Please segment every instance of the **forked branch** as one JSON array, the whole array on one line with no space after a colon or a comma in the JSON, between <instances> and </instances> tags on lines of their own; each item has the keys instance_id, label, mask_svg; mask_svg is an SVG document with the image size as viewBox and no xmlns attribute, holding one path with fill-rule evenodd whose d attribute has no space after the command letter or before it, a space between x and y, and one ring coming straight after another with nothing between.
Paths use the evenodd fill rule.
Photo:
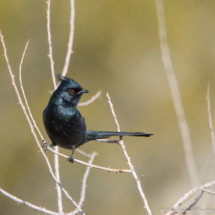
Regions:
<instances>
[{"instance_id":1,"label":"forked branch","mask_svg":"<svg viewBox=\"0 0 215 215\"><path fill-rule=\"evenodd\" d=\"M142 199L144 204L144 208L146 209L148 215L150 215L152 214L148 204L148 202L143 191L141 186L140 179L137 175L133 165L131 164L130 157L129 157L125 147L125 145L122 139L119 142L120 145L122 149L124 155L127 161L127 163L130 169L132 176L133 176L137 186L137 190L138 190L140 195ZM110 105L111 111L115 121L117 127L117 131L120 132L120 128L116 115L114 111L112 102L111 101L108 92L107 94L108 102Z\"/></svg>"}]
</instances>

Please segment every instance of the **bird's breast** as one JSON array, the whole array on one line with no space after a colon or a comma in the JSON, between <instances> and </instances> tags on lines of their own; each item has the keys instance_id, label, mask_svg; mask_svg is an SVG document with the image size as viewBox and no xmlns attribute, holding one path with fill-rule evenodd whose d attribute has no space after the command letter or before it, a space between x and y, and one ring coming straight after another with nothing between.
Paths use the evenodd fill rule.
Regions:
<instances>
[{"instance_id":1,"label":"bird's breast","mask_svg":"<svg viewBox=\"0 0 215 215\"><path fill-rule=\"evenodd\" d=\"M84 120L84 118L76 113L75 111L69 110L61 107L57 107L53 108L47 107L44 111L43 115L43 119L46 130L48 135L54 144L62 147L64 148L71 149L74 144L76 147L84 143L85 139L85 134L86 128Z\"/></svg>"}]
</instances>

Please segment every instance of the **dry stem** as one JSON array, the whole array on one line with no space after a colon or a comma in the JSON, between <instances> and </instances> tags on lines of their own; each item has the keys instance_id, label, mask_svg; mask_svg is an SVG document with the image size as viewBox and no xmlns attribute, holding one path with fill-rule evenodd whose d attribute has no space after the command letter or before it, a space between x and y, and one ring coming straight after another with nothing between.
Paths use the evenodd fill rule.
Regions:
<instances>
[{"instance_id":1,"label":"dry stem","mask_svg":"<svg viewBox=\"0 0 215 215\"><path fill-rule=\"evenodd\" d=\"M211 194L214 194L215 196L215 193L211 191L205 189L212 186L213 185L215 185L215 181L212 181L200 186L197 186L192 189L186 193L185 192L184 196L179 199L165 214L166 215L171 215L176 213L176 209L180 206L186 202L191 198L193 197L195 193L199 190L201 190L205 192L207 192ZM196 202L197 204L197 201L193 202L195 203Z\"/></svg>"},{"instance_id":2,"label":"dry stem","mask_svg":"<svg viewBox=\"0 0 215 215\"><path fill-rule=\"evenodd\" d=\"M16 202L19 202L17 203L22 204L33 209L37 211L39 211L46 214L51 215L59 215L59 213L54 212L41 207L39 207L23 200L16 197L12 195L0 188L0 193L2 193L2 194Z\"/></svg>"},{"instance_id":3,"label":"dry stem","mask_svg":"<svg viewBox=\"0 0 215 215\"><path fill-rule=\"evenodd\" d=\"M50 8L51 0L48 0L47 3L48 6L47 11L47 30L48 34L49 52L50 63L51 69L52 77L54 88L55 90L57 86L56 83L54 67L54 63L52 53L52 46L51 37L50 20ZM60 187L56 185L58 204L58 209L59 213L61 213L63 212L62 199L62 195ZM54 157L54 169L56 178L60 181L59 164L59 160L58 155L55 154ZM55 149L56 152L60 151L59 150L58 146L56 146Z\"/></svg>"},{"instance_id":4,"label":"dry stem","mask_svg":"<svg viewBox=\"0 0 215 215\"><path fill-rule=\"evenodd\" d=\"M51 0L47 0L47 11L46 9L47 15L47 26L48 38L49 50L49 54L48 56L50 60L51 70L52 77L54 88L55 90L56 88L56 83L55 76L54 67L54 63L52 53L52 44L51 37L50 22L50 8Z\"/></svg>"},{"instance_id":5,"label":"dry stem","mask_svg":"<svg viewBox=\"0 0 215 215\"><path fill-rule=\"evenodd\" d=\"M75 162L88 166L90 166L90 167L106 171L110 172L123 173L131 173L131 170L127 169L113 169L109 167L108 168L106 167L99 166L91 164L88 163L77 159L74 159ZM69 157L63 154L58 152L58 153L54 151L54 150L49 147L47 147L47 151L48 150L56 154L57 154L62 157L67 158Z\"/></svg>"},{"instance_id":6,"label":"dry stem","mask_svg":"<svg viewBox=\"0 0 215 215\"><path fill-rule=\"evenodd\" d=\"M101 91L98 92L89 100L85 102L79 103L78 106L84 106L88 105L93 102L101 95Z\"/></svg>"},{"instance_id":7,"label":"dry stem","mask_svg":"<svg viewBox=\"0 0 215 215\"><path fill-rule=\"evenodd\" d=\"M25 107L23 103L19 92L14 79L14 75L13 75L9 61L7 54L6 47L4 41L3 36L0 31L0 33L1 41L3 46L4 54L6 62L7 62L8 70L12 80L12 85L13 85L20 104L27 120L30 127L32 133L39 148L42 154L45 159L49 169L49 171L51 174L54 180L56 181L58 187L59 185L60 187L64 193L67 197L75 206L82 214L85 214L77 204L68 193L62 186L55 176L53 172L49 161L47 157L43 151L40 145L39 141L35 132L31 121L28 115ZM24 56L25 52L25 50L23 54ZM22 65L22 61L21 59L21 63ZM27 46L28 42L26 45ZM25 49L26 51L26 48ZM23 57L22 58L23 60Z\"/></svg>"},{"instance_id":8,"label":"dry stem","mask_svg":"<svg viewBox=\"0 0 215 215\"><path fill-rule=\"evenodd\" d=\"M187 122L185 116L184 110L183 108L177 81L173 68L172 61L171 63L170 53L167 41L166 25L165 21L163 0L155 0L157 15L158 21L159 35L162 58L169 84L173 102L177 117L181 133L184 148L187 166L190 178L193 187L194 186L201 184L200 183L194 158L193 153L192 145Z\"/></svg>"},{"instance_id":9,"label":"dry stem","mask_svg":"<svg viewBox=\"0 0 215 215\"><path fill-rule=\"evenodd\" d=\"M81 205L82 207L84 200L85 202L86 190L87 185L86 184L89 173L91 167L89 166L87 166L86 171L83 177L82 183L82 187L81 196L78 204L81 208ZM88 163L89 165L92 164L92 163L94 159L97 154L96 152L93 152L90 159ZM76 215L74 214L78 213L78 211L76 208L76 210L70 213L69 215Z\"/></svg>"},{"instance_id":10,"label":"dry stem","mask_svg":"<svg viewBox=\"0 0 215 215\"><path fill-rule=\"evenodd\" d=\"M130 157L129 157L124 144L123 140L121 139L119 142L120 145L122 149L124 155L127 160L127 163L130 169L131 173L133 176L137 185L137 188L139 192L144 204L144 208L146 209L148 215L150 215L152 214L148 204L148 202L146 198L144 193L143 192L141 185L140 180L137 175L134 169L134 166L131 164ZM118 132L120 132L120 129L118 121L116 115L114 111L112 102L111 101L108 93L107 92L108 102L110 105L111 111L115 121L117 128Z\"/></svg>"},{"instance_id":11,"label":"dry stem","mask_svg":"<svg viewBox=\"0 0 215 215\"><path fill-rule=\"evenodd\" d=\"M70 12L71 10L70 15L70 33L68 46L67 53L64 66L62 74L64 77L67 74L70 61L70 58L73 51L72 50L73 45L74 31L74 23L75 13L75 9L74 0L70 0Z\"/></svg>"},{"instance_id":12,"label":"dry stem","mask_svg":"<svg viewBox=\"0 0 215 215\"><path fill-rule=\"evenodd\" d=\"M209 125L211 133L212 144L213 148L214 156L215 154L215 140L213 127L212 122L211 112L210 103L210 82L208 78L207 96L207 105L208 109Z\"/></svg>"}]
</instances>

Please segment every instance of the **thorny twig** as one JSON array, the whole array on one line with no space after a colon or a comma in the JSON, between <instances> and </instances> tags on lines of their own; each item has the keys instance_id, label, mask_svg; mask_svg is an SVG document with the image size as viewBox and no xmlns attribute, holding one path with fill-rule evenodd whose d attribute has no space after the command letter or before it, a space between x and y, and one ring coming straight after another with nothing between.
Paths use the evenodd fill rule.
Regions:
<instances>
[{"instance_id":1,"label":"thorny twig","mask_svg":"<svg viewBox=\"0 0 215 215\"><path fill-rule=\"evenodd\" d=\"M12 195L0 188L0 193L2 193L2 194L16 202L19 202L17 203L22 204L35 210L38 211L42 212L49 215L59 215L59 213L54 212L41 207L36 206L28 202L18 198L17 197Z\"/></svg>"},{"instance_id":2,"label":"thorny twig","mask_svg":"<svg viewBox=\"0 0 215 215\"><path fill-rule=\"evenodd\" d=\"M150 215L152 214L148 204L148 202L142 189L140 180L137 175L134 169L134 166L131 164L130 157L129 157L124 144L123 140L121 139L119 142L120 145L122 149L124 155L127 160L127 163L130 168L131 173L133 176L137 185L137 188L139 192L144 204L144 208L146 209L148 215ZM108 92L107 94L108 102L110 105L111 111L115 121L117 128L118 132L120 132L120 129L118 121L116 115L114 111L112 102L111 101Z\"/></svg>"},{"instance_id":3,"label":"thorny twig","mask_svg":"<svg viewBox=\"0 0 215 215\"><path fill-rule=\"evenodd\" d=\"M50 8L51 0L48 0L47 3L48 7L47 8L47 30L48 34L49 52L49 56L48 54L50 61L51 71L54 88L55 90L57 86L56 83L54 67L54 63L52 53L52 46L51 37L50 20ZM58 202L58 212L61 213L63 212L62 197L62 195L60 187L56 184L57 196ZM54 157L54 169L56 178L60 181L59 164L59 159L58 155L55 154ZM55 146L55 151L58 152L59 152L59 150L58 146Z\"/></svg>"},{"instance_id":4,"label":"thorny twig","mask_svg":"<svg viewBox=\"0 0 215 215\"><path fill-rule=\"evenodd\" d=\"M74 27L75 11L75 7L74 0L70 0L70 28L69 42L68 45L67 53L64 66L62 74L64 77L67 74L70 61L70 58L73 51L72 50L74 34Z\"/></svg>"},{"instance_id":5,"label":"thorny twig","mask_svg":"<svg viewBox=\"0 0 215 215\"><path fill-rule=\"evenodd\" d=\"M82 186L82 190L80 200L78 204L80 207L81 207L85 199L86 191L86 184L89 173L91 167L89 166L87 166L86 171L83 177ZM90 159L88 163L90 165L92 164L94 159L97 154L96 152L92 152L94 153L92 154Z\"/></svg>"},{"instance_id":6,"label":"thorny twig","mask_svg":"<svg viewBox=\"0 0 215 215\"><path fill-rule=\"evenodd\" d=\"M51 70L52 77L54 88L55 90L56 88L56 81L55 77L54 64L52 53L52 44L51 37L50 22L50 8L51 0L47 0L47 11L46 9L47 17L47 26L48 38L49 50L49 54L48 56L50 60Z\"/></svg>"},{"instance_id":7,"label":"thorny twig","mask_svg":"<svg viewBox=\"0 0 215 215\"><path fill-rule=\"evenodd\" d=\"M87 166L85 173L83 177L82 184L82 188L81 195L78 205L81 207L85 199L86 191L86 186L87 186L86 184L89 173L91 167L89 166ZM93 152L90 159L88 163L89 165L92 164L92 163L94 159L97 154L96 152ZM78 213L78 211L76 208L76 210L70 213L69 215L76 215L74 214Z\"/></svg>"},{"instance_id":8,"label":"thorny twig","mask_svg":"<svg viewBox=\"0 0 215 215\"><path fill-rule=\"evenodd\" d=\"M44 157L50 172L54 180L56 181L57 185L58 186L59 186L67 197L82 214L85 214L77 204L68 193L62 186L55 176L53 172L49 161L47 157L43 151L36 134L33 127L32 123L28 115L25 107L23 103L19 92L14 79L15 76L13 75L12 71L7 54L6 47L4 41L3 36L0 31L0 33L1 41L3 46L4 54L5 59L7 63L9 73L11 77L12 81L12 85L13 85L20 104L27 120L30 127L32 133L39 148L43 156ZM25 54L25 50L24 53L22 54ZM27 46L28 42L26 45Z\"/></svg>"},{"instance_id":9,"label":"thorny twig","mask_svg":"<svg viewBox=\"0 0 215 215\"><path fill-rule=\"evenodd\" d=\"M90 167L106 171L110 172L123 173L131 173L131 170L129 169L113 169L109 167L108 168L106 167L99 166L91 164L88 163L77 159L74 159L75 162L88 166L90 166ZM62 157L67 158L69 157L63 154L58 152L58 153L56 152L48 146L46 146L46 149L56 154L57 154Z\"/></svg>"}]
</instances>

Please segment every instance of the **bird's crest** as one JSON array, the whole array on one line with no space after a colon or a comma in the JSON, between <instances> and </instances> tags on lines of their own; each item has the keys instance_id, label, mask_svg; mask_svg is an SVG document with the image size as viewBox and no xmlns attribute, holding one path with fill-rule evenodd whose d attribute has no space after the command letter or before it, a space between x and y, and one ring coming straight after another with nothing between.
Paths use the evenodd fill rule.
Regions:
<instances>
[{"instance_id":1,"label":"bird's crest","mask_svg":"<svg viewBox=\"0 0 215 215\"><path fill-rule=\"evenodd\" d=\"M57 78L60 83L65 82L68 84L69 84L69 78L61 75L62 74L55 73L55 77Z\"/></svg>"},{"instance_id":2,"label":"bird's crest","mask_svg":"<svg viewBox=\"0 0 215 215\"><path fill-rule=\"evenodd\" d=\"M61 85L62 87L65 86L73 88L82 89L82 87L74 80L65 76L60 75L62 74L55 73L55 77L59 80L60 84L59 86Z\"/></svg>"}]
</instances>

